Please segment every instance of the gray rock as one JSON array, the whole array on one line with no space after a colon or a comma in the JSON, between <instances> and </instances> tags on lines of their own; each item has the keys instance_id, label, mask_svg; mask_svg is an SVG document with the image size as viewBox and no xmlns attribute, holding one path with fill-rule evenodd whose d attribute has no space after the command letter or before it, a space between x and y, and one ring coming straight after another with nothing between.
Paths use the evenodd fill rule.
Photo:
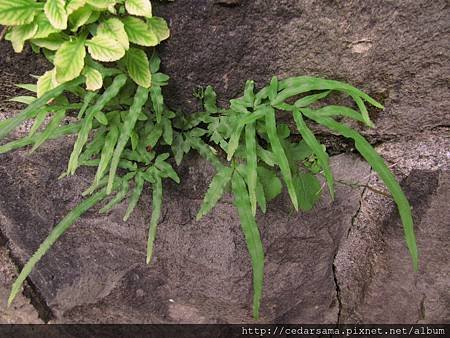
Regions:
<instances>
[{"instance_id":1,"label":"gray rock","mask_svg":"<svg viewBox=\"0 0 450 338\"><path fill-rule=\"evenodd\" d=\"M383 143L378 149L403 179L402 185L413 208L413 215L420 258L420 267L418 272L413 271L411 260L405 245L402 227L395 207L391 199L367 189L363 194L360 211L355 218L347 239L341 245L335 261L337 283L339 287L339 296L342 306L340 319L341 323L446 323L450 315L450 298L447 291L450 287L449 270L448 262L450 258L449 242L450 234L450 215L448 205L450 198L449 178L450 148L450 137L441 134L421 135L414 140ZM373 175L368 186L381 190L386 190Z\"/></svg>"},{"instance_id":2,"label":"gray rock","mask_svg":"<svg viewBox=\"0 0 450 338\"><path fill-rule=\"evenodd\" d=\"M145 245L150 209L150 196L145 196L138 210L128 223L121 222L124 206L117 209L108 216L100 216L94 212L89 212L57 242L31 274L31 282L53 313L55 322L131 322L164 323L185 322L206 323L251 321L251 267L236 213L228 198L218 204L212 213L199 222L193 220L211 176L207 176L200 186L194 175L184 177L181 187L169 186L166 192L163 219L159 227L154 260L150 266L145 265ZM266 251L265 282L261 322L336 322L338 310L332 265L340 240L348 231L353 216L356 212L362 189L339 185L333 207L325 197L312 212L304 214L292 213L287 195L283 195L269 209L267 215L257 215ZM80 200L80 193L91 173L84 172L78 176L60 180L56 179L65 166L64 144L55 142L52 146L31 157L21 151L0 157L0 178L5 187L0 193L0 213L8 220L0 225L1 230L9 240L9 246L14 256L24 264L56 222ZM369 167L355 156L341 155L332 159L336 177L345 181L358 182L368 178ZM198 158L189 160L179 172L198 171L209 166ZM193 186L197 186L192 195L184 192Z\"/></svg>"},{"instance_id":3,"label":"gray rock","mask_svg":"<svg viewBox=\"0 0 450 338\"><path fill-rule=\"evenodd\" d=\"M30 300L23 295L22 294L18 295L17 300L10 308L6 307L7 300L9 295L11 286L14 280L17 276L16 268L13 262L11 261L7 250L2 243L0 246L0 324L42 324L43 322L38 316L37 310L30 304Z\"/></svg>"},{"instance_id":4,"label":"gray rock","mask_svg":"<svg viewBox=\"0 0 450 338\"><path fill-rule=\"evenodd\" d=\"M421 258L419 272L414 274L404 242L401 226L392 200L377 192L386 190L366 165L355 155L345 154L333 157L333 168L339 181L336 201L331 204L325 196L313 211L305 214L292 214L286 194L274 201L266 215L257 215L267 257L261 322L362 323L431 323L446 322L450 318L449 279L449 173L450 125L448 79L450 12L447 1L322 1L266 0L244 1L226 6L215 0L190 0L155 5L155 13L169 20L173 37L160 47L163 70L173 78L165 93L170 105L190 113L200 108L192 95L194 88L211 84L216 87L222 104L241 94L246 79L254 79L260 87L273 76L313 75L350 82L385 104L385 111L369 111L378 128L364 131L394 170L411 200ZM251 321L251 268L236 214L228 195L202 222L193 221L213 171L197 157L190 157L179 169L182 185L167 183L162 223L159 228L154 260L150 266L144 265L146 236L152 201L148 192L128 223L121 222L124 205L104 217L91 210L57 242L32 273L29 280L33 303L44 319L62 323L76 322L203 323ZM50 143L31 157L24 150L0 156L0 232L6 237L11 255L18 265L24 264L57 222L81 200L80 194L94 176L90 170L82 170L74 177L56 180L66 163L73 138ZM49 65L42 59L31 59L30 53L15 55L4 40L0 45L0 119L13 113L19 106L3 100L24 93L13 85L18 82L32 82L31 74L42 74ZM352 145L322 130L318 130L331 152L352 151ZM30 314L24 321L36 319L27 299L20 295L18 306ZM11 281L10 277L1 290L0 318L5 316L4 300ZM349 186L355 182L371 188Z\"/></svg>"},{"instance_id":5,"label":"gray rock","mask_svg":"<svg viewBox=\"0 0 450 338\"><path fill-rule=\"evenodd\" d=\"M165 72L173 77L166 95L171 105L189 112L199 109L192 93L197 86L213 85L223 100L242 95L245 79L254 79L260 87L265 85L274 74L282 78L290 76L309 75L346 81L362 89L386 105L385 111L372 110L371 115L378 128L364 132L375 141L401 137L443 126L450 126L448 79L450 75L448 34L450 30L450 11L446 0L432 1L324 1L266 0L244 1L238 6L232 7L219 6L214 0L188 0L156 5L155 14L169 19L172 36L160 49Z\"/></svg>"}]
</instances>

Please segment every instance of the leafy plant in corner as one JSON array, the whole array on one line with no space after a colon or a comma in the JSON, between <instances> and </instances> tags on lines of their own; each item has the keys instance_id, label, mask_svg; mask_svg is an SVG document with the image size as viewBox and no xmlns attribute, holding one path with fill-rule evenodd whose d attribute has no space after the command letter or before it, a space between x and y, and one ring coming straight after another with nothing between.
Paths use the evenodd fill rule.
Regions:
<instances>
[{"instance_id":1,"label":"leafy plant in corner","mask_svg":"<svg viewBox=\"0 0 450 338\"><path fill-rule=\"evenodd\" d=\"M173 159L179 166L185 154L195 150L215 167L216 171L197 216L201 218L211 211L227 190L232 193L250 256L253 270L253 317L259 317L263 281L264 251L255 217L258 208L265 214L269 202L281 193L285 185L295 210L309 211L320 197L322 191L317 175L325 176L330 194L334 198L334 181L325 147L320 144L308 123L312 121L354 141L356 148L383 180L397 204L404 227L407 246L417 270L418 258L409 203L393 175L371 145L355 130L340 122L341 118L353 119L373 128L366 107L366 102L382 110L383 106L353 86L340 82L310 77L295 77L279 81L275 76L265 88L255 91L254 81L247 81L242 97L231 100L229 108L218 108L214 89L209 86L196 94L202 99L204 110L187 116L172 111L165 105L161 87L167 84L169 77L159 72L160 60L154 51L149 59L145 48L155 46L169 37L169 29L164 19L153 17L150 0L0 0L0 23L9 27L5 38L11 42L16 52L21 52L27 41L36 53L43 53L54 67L39 77L36 84L17 85L33 94L11 99L28 105L20 114L0 122L0 141L27 120L35 121L27 136L0 145L0 154L31 145L31 153L48 140L75 133L76 139L66 172L60 176L73 175L80 166L95 167L96 171L92 184L83 194L86 198L55 226L47 238L25 265L14 284L8 302L12 302L35 265L61 235L86 211L99 204L103 205L99 212L104 214L126 199L129 203L123 220L127 220L137 205L146 184L153 190L152 211L147 246L147 264L151 261L163 196L163 180L169 178L179 183L180 179L171 164ZM322 100L338 91L352 97L359 111L347 106L324 105ZM288 125L277 122L279 114L291 116L301 139L294 142ZM171 153L160 151L169 147ZM68 118L69 124L61 123Z\"/></svg>"},{"instance_id":2,"label":"leafy plant in corner","mask_svg":"<svg viewBox=\"0 0 450 338\"><path fill-rule=\"evenodd\" d=\"M409 203L392 173L367 140L355 130L336 120L345 118L357 121L369 127L373 126L368 114L366 102L382 110L382 105L358 89L342 82L302 76L280 80L273 76L270 84L255 93L254 81L247 81L243 97L231 100L229 109L219 109L216 104L216 94L210 85L201 95L205 111L193 115L185 120L182 126L184 137L176 134L175 139L183 140L172 145L176 157L186 148L185 144L195 149L215 166L217 172L211 183L197 217L199 219L209 212L228 189L230 185L253 266L253 314L256 319L259 313L263 282L264 251L255 218L257 207L265 214L267 203L281 193L283 184L287 189L294 210L309 211L321 196L321 185L317 177L320 173L325 177L330 195L334 199L334 181L326 149L318 140L306 122L312 121L354 141L356 148L378 174L389 190L398 207L403 224L406 242L416 270L419 263ZM343 93L353 98L359 111L345 106L320 104L332 92ZM301 139L293 143L289 137L291 132L287 124L277 122L277 113L291 115ZM220 161L220 153L226 154L227 162Z\"/></svg>"}]
</instances>

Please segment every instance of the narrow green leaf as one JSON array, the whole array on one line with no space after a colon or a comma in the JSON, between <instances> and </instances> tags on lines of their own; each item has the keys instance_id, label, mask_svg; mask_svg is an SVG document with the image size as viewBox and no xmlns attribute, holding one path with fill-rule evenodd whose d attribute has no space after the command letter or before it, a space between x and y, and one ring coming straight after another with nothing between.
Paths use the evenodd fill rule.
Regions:
<instances>
[{"instance_id":1,"label":"narrow green leaf","mask_svg":"<svg viewBox=\"0 0 450 338\"><path fill-rule=\"evenodd\" d=\"M30 104L37 99L33 96L17 96L9 99L8 100L8 101L21 103L29 105Z\"/></svg>"},{"instance_id":2,"label":"narrow green leaf","mask_svg":"<svg viewBox=\"0 0 450 338\"><path fill-rule=\"evenodd\" d=\"M225 188L230 181L234 170L231 167L223 166L216 174L213 178L206 193L199 211L196 217L197 221L210 212L221 198L225 190Z\"/></svg>"},{"instance_id":3,"label":"narrow green leaf","mask_svg":"<svg viewBox=\"0 0 450 338\"><path fill-rule=\"evenodd\" d=\"M110 211L113 208L120 203L125 199L127 195L129 190L129 186L128 181L124 180L123 179L122 187L119 191L104 207L99 210L99 213L106 213Z\"/></svg>"},{"instance_id":4,"label":"narrow green leaf","mask_svg":"<svg viewBox=\"0 0 450 338\"><path fill-rule=\"evenodd\" d=\"M137 172L139 173L135 176L135 187L133 191L129 200L129 202L127 210L123 218L123 221L127 221L137 205L138 202L142 193L144 184L144 179L141 172Z\"/></svg>"},{"instance_id":5,"label":"narrow green leaf","mask_svg":"<svg viewBox=\"0 0 450 338\"><path fill-rule=\"evenodd\" d=\"M130 137L131 143L132 151L135 151L137 149L139 142L139 136L138 134L134 129L131 133Z\"/></svg>"},{"instance_id":6,"label":"narrow green leaf","mask_svg":"<svg viewBox=\"0 0 450 338\"><path fill-rule=\"evenodd\" d=\"M142 87L138 87L135 94L134 99L126 119L125 119L121 128L121 133L114 152L111 164L109 176L109 180L107 190L109 195L111 191L118 164L120 160L121 155L130 137L131 133L134 128L140 113L141 113L142 109L148 98L148 90Z\"/></svg>"},{"instance_id":7,"label":"narrow green leaf","mask_svg":"<svg viewBox=\"0 0 450 338\"><path fill-rule=\"evenodd\" d=\"M272 77L268 90L268 97L271 103L273 102L278 92L278 80L276 76L275 76L273 77Z\"/></svg>"},{"instance_id":8,"label":"narrow green leaf","mask_svg":"<svg viewBox=\"0 0 450 338\"><path fill-rule=\"evenodd\" d=\"M286 156L283 148L279 139L277 132L276 124L275 111L272 109L270 113L266 114L266 128L269 140L272 147L272 150L277 160L277 163L280 168L283 178L285 182L292 202L295 209L298 211L298 204L297 197L288 160Z\"/></svg>"},{"instance_id":9,"label":"narrow green leaf","mask_svg":"<svg viewBox=\"0 0 450 338\"><path fill-rule=\"evenodd\" d=\"M159 140L163 133L163 131L160 125L156 125L151 131L145 138L145 145L148 146L154 147Z\"/></svg>"},{"instance_id":10,"label":"narrow green leaf","mask_svg":"<svg viewBox=\"0 0 450 338\"><path fill-rule=\"evenodd\" d=\"M329 80L319 78L304 76L299 77L294 77L283 80L279 82L279 90L281 90L272 103L274 105L280 104L287 99L293 96L313 90L335 90L343 92L353 96L360 97L374 106L383 110L383 106L375 100L360 90L348 84L339 81Z\"/></svg>"},{"instance_id":11,"label":"narrow green leaf","mask_svg":"<svg viewBox=\"0 0 450 338\"><path fill-rule=\"evenodd\" d=\"M69 160L68 169L68 174L74 174L78 166L78 159L80 155L82 150L88 139L89 133L92 128L92 122L96 114L103 109L105 105L117 95L126 82L127 78L125 75L121 74L121 75L116 76L112 83L99 98L94 105L88 111L86 117L83 118L82 126L79 133ZM112 190L112 182L110 188Z\"/></svg>"},{"instance_id":12,"label":"narrow green leaf","mask_svg":"<svg viewBox=\"0 0 450 338\"><path fill-rule=\"evenodd\" d=\"M247 115L239 120L239 124L242 126L248 124L248 123L252 123L256 121L265 117L266 113L270 112L270 107L266 105L262 105L258 107L257 107L253 113Z\"/></svg>"},{"instance_id":13,"label":"narrow green leaf","mask_svg":"<svg viewBox=\"0 0 450 338\"><path fill-rule=\"evenodd\" d=\"M161 61L158 55L155 50L154 50L152 54L149 63L150 61L150 69L152 74L157 73L159 70Z\"/></svg>"},{"instance_id":14,"label":"narrow green leaf","mask_svg":"<svg viewBox=\"0 0 450 338\"><path fill-rule=\"evenodd\" d=\"M273 167L276 163L276 161L274 153L263 148L258 144L257 145L257 150L256 150L258 158L260 158L263 162L269 166Z\"/></svg>"},{"instance_id":15,"label":"narrow green leaf","mask_svg":"<svg viewBox=\"0 0 450 338\"><path fill-rule=\"evenodd\" d=\"M244 180L237 171L234 171L232 178L232 189L234 197L234 203L239 215L242 231L243 231L247 246L251 258L253 273L253 317L258 320L259 317L260 303L261 303L264 274L264 252L260 235L259 230L254 217L251 212L251 206Z\"/></svg>"},{"instance_id":16,"label":"narrow green leaf","mask_svg":"<svg viewBox=\"0 0 450 338\"><path fill-rule=\"evenodd\" d=\"M367 140L356 131L343 124L339 123L332 119L327 117L319 117L315 115L308 108L301 111L309 118L346 137L354 140L356 148L367 161L383 181L391 193L393 198L397 205L401 219L403 224L406 242L413 262L414 269L417 271L418 267L418 253L413 226L413 221L411 213L411 207L395 177L386 165L384 161Z\"/></svg>"},{"instance_id":17,"label":"narrow green leaf","mask_svg":"<svg viewBox=\"0 0 450 338\"><path fill-rule=\"evenodd\" d=\"M173 141L173 130L171 122L172 121L166 118L165 118L162 120L163 128L163 138L167 145L171 145Z\"/></svg>"},{"instance_id":18,"label":"narrow green leaf","mask_svg":"<svg viewBox=\"0 0 450 338\"><path fill-rule=\"evenodd\" d=\"M49 138L51 134L55 133L54 132L58 127L60 123L63 119L65 116L65 110L60 110L55 113L55 115L44 131L36 138L35 143L32 148L30 152L33 152Z\"/></svg>"},{"instance_id":19,"label":"narrow green leaf","mask_svg":"<svg viewBox=\"0 0 450 338\"><path fill-rule=\"evenodd\" d=\"M8 299L8 307L12 303L17 294L21 291L22 285L25 280L31 272L33 268L46 253L61 235L83 214L102 200L106 195L105 189L84 200L68 214L54 227L48 236L33 255L24 266L12 287L10 295Z\"/></svg>"},{"instance_id":20,"label":"narrow green leaf","mask_svg":"<svg viewBox=\"0 0 450 338\"><path fill-rule=\"evenodd\" d=\"M352 97L356 103L361 113L363 120L363 121L367 126L372 128L375 126L373 122L371 121L366 107L363 101L360 97L355 94L352 94Z\"/></svg>"},{"instance_id":21,"label":"narrow green leaf","mask_svg":"<svg viewBox=\"0 0 450 338\"><path fill-rule=\"evenodd\" d=\"M155 167L159 169L159 176L162 178L170 178L177 183L180 183L180 179L179 177L171 165L166 162L162 162L160 163L155 163Z\"/></svg>"},{"instance_id":22,"label":"narrow green leaf","mask_svg":"<svg viewBox=\"0 0 450 338\"><path fill-rule=\"evenodd\" d=\"M321 93L310 95L304 97L298 100L294 103L294 106L298 108L306 107L328 96L331 92L331 90L328 90Z\"/></svg>"},{"instance_id":23,"label":"narrow green leaf","mask_svg":"<svg viewBox=\"0 0 450 338\"><path fill-rule=\"evenodd\" d=\"M185 142L181 133L175 133L171 147L172 151L174 155L176 164L179 166L181 164L184 154L183 146Z\"/></svg>"},{"instance_id":24,"label":"narrow green leaf","mask_svg":"<svg viewBox=\"0 0 450 338\"><path fill-rule=\"evenodd\" d=\"M246 164L247 183L252 211L252 215L256 215L257 193L257 164L256 141L256 133L254 123L250 124L247 124L245 128L246 154L247 166Z\"/></svg>"},{"instance_id":25,"label":"narrow green leaf","mask_svg":"<svg viewBox=\"0 0 450 338\"><path fill-rule=\"evenodd\" d=\"M112 157L117 140L119 136L119 130L117 126L112 126L110 130L107 134L105 139L105 143L102 150L101 155L99 166L98 166L95 178L95 185L98 185L103 177L107 169Z\"/></svg>"},{"instance_id":26,"label":"narrow green leaf","mask_svg":"<svg viewBox=\"0 0 450 338\"><path fill-rule=\"evenodd\" d=\"M91 159L99 154L103 148L106 136L106 128L102 126L102 127L99 128L95 130L95 135L94 135L92 140L86 146L84 150L81 154L79 158L79 163L85 162ZM82 124L82 122L79 123Z\"/></svg>"},{"instance_id":27,"label":"narrow green leaf","mask_svg":"<svg viewBox=\"0 0 450 338\"><path fill-rule=\"evenodd\" d=\"M227 153L227 161L231 161L231 160L239 145L240 138L242 133L243 126L239 125L234 131L232 134L228 144Z\"/></svg>"},{"instance_id":28,"label":"narrow green leaf","mask_svg":"<svg viewBox=\"0 0 450 338\"><path fill-rule=\"evenodd\" d=\"M162 114L164 110L164 99L161 92L161 88L158 86L152 86L150 89L150 95L154 111L155 111L156 115L156 120L158 124L160 123L162 118Z\"/></svg>"},{"instance_id":29,"label":"narrow green leaf","mask_svg":"<svg viewBox=\"0 0 450 338\"><path fill-rule=\"evenodd\" d=\"M248 107L253 107L254 101L255 100L254 89L255 84L253 80L247 80L245 87L244 92L243 100L247 106Z\"/></svg>"},{"instance_id":30,"label":"narrow green leaf","mask_svg":"<svg viewBox=\"0 0 450 338\"><path fill-rule=\"evenodd\" d=\"M15 86L19 88L25 89L31 92L36 93L37 91L37 86L38 85L29 83L25 83L23 84L16 84Z\"/></svg>"},{"instance_id":31,"label":"narrow green leaf","mask_svg":"<svg viewBox=\"0 0 450 338\"><path fill-rule=\"evenodd\" d=\"M40 133L36 133L35 135L29 136L16 140L10 142L0 146L0 154L3 154L13 150L27 146L33 144L38 137ZM63 136L77 133L81 125L75 122L74 124L66 125L59 128L52 133L48 139L56 139Z\"/></svg>"},{"instance_id":32,"label":"narrow green leaf","mask_svg":"<svg viewBox=\"0 0 450 338\"><path fill-rule=\"evenodd\" d=\"M314 110L314 113L323 116L331 117L338 116L348 117L357 121L365 123L365 121L360 113L348 107L335 105L329 105L327 106L321 107L320 109Z\"/></svg>"},{"instance_id":33,"label":"narrow green leaf","mask_svg":"<svg viewBox=\"0 0 450 338\"><path fill-rule=\"evenodd\" d=\"M193 148L199 152L199 154L209 161L216 169L216 170L220 170L223 166L223 165L208 145L199 138L190 136L189 134L186 134L187 138L187 140L192 147Z\"/></svg>"},{"instance_id":34,"label":"narrow green leaf","mask_svg":"<svg viewBox=\"0 0 450 338\"><path fill-rule=\"evenodd\" d=\"M207 86L204 92L204 96L203 98L204 104L205 111L211 114L217 112L218 108L217 107L217 96L212 86Z\"/></svg>"},{"instance_id":35,"label":"narrow green leaf","mask_svg":"<svg viewBox=\"0 0 450 338\"><path fill-rule=\"evenodd\" d=\"M257 202L260 208L263 213L266 213L267 208L266 203L265 193L263 187L263 186L259 180L258 179L256 190L256 194Z\"/></svg>"},{"instance_id":36,"label":"narrow green leaf","mask_svg":"<svg viewBox=\"0 0 450 338\"><path fill-rule=\"evenodd\" d=\"M328 186L331 198L334 199L334 180L331 169L329 163L329 159L328 155L320 143L316 138L314 134L308 127L304 121L301 112L298 110L294 110L293 114L297 127L302 137L306 143L316 156L323 170Z\"/></svg>"},{"instance_id":37,"label":"narrow green leaf","mask_svg":"<svg viewBox=\"0 0 450 338\"><path fill-rule=\"evenodd\" d=\"M153 253L154 239L155 241L158 222L160 218L161 213L162 195L162 182L159 176L155 177L156 181L153 187L152 209L152 213L150 225L149 230L147 246L147 255L146 262L148 265L151 261Z\"/></svg>"},{"instance_id":38,"label":"narrow green leaf","mask_svg":"<svg viewBox=\"0 0 450 338\"><path fill-rule=\"evenodd\" d=\"M8 124L4 125L0 130L0 140L2 139L19 126L21 123L37 114L40 108L47 104L48 101L58 96L65 90L69 89L78 85L83 82L83 78L77 78L72 81L62 84L51 90L46 93L39 98L35 100L25 109L20 113L14 117L9 120Z\"/></svg>"},{"instance_id":39,"label":"narrow green leaf","mask_svg":"<svg viewBox=\"0 0 450 338\"><path fill-rule=\"evenodd\" d=\"M42 124L44 122L48 112L46 109L42 109L37 115L33 124L32 128L31 128L29 133L28 136L31 137L33 136Z\"/></svg>"}]
</instances>

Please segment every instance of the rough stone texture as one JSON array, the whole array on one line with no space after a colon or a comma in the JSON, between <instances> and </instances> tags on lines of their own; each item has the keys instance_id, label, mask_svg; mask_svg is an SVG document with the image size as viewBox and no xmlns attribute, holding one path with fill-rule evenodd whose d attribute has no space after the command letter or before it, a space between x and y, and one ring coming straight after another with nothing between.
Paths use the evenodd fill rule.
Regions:
<instances>
[{"instance_id":1,"label":"rough stone texture","mask_svg":"<svg viewBox=\"0 0 450 338\"><path fill-rule=\"evenodd\" d=\"M447 41L450 30L450 13L448 1L379 1L375 2L359 1L344 1L248 0L235 7L222 6L211 0L185 0L158 6L156 13L170 20L172 38L161 47L164 69L173 79L167 92L169 103L188 112L195 109L196 102L192 95L195 86L213 84L222 100L242 95L245 79L253 79L261 86L265 85L274 74L282 78L290 76L310 75L346 81L364 90L385 104L386 110L371 112L377 128L366 132L374 140L384 140L408 135L442 126L450 126L448 110L450 95L448 88L450 46Z\"/></svg>"},{"instance_id":2,"label":"rough stone texture","mask_svg":"<svg viewBox=\"0 0 450 338\"><path fill-rule=\"evenodd\" d=\"M140 208L128 223L120 221L125 208L119 208L106 217L90 212L84 217L56 244L31 275L34 287L52 310L56 322L184 322L205 323L250 321L251 283L251 272L245 245L236 214L228 198L218 205L212 213L199 222L193 220L210 178L211 169L201 171L208 166L198 159L192 159L180 171L184 180L180 187L169 186L166 195L162 222L159 227L154 260L150 266L145 266L145 237L148 224L150 197L146 196ZM311 213L295 215L290 209L287 196L283 196L269 209L267 216L259 215L258 219L266 251L265 287L261 322L337 322L338 309L332 265L339 241L348 231L353 216L357 210L362 188L356 189L340 185L333 209L325 198ZM85 178L89 175L57 181L57 177L64 168L67 152L54 151L62 146L56 142L54 146L31 157L21 151L1 157L0 178L5 187L0 193L0 212L7 220L0 225L1 230L10 241L9 245L14 256L23 262L33 253L55 222L80 200L80 193L87 184ZM363 182L368 179L369 167L354 155L340 155L332 159L336 176L344 181ZM203 172L199 175L187 175L190 171Z\"/></svg>"},{"instance_id":3,"label":"rough stone texture","mask_svg":"<svg viewBox=\"0 0 450 338\"><path fill-rule=\"evenodd\" d=\"M383 143L377 149L392 166L394 171L403 177L402 185L412 205L416 234L420 257L420 268L416 274L413 270L411 261L404 243L403 232L397 211L390 199L367 189L363 195L360 211L354 221L348 237L341 245L335 261L336 272L342 305L340 321L344 323L362 322L383 323L447 323L450 316L450 298L448 292L450 288L450 269L448 264L450 253L450 212L448 205L450 198L449 176L450 172L450 139L447 134L435 133L422 135L415 139ZM384 189L375 176L370 179L369 185L378 189Z\"/></svg>"},{"instance_id":4,"label":"rough stone texture","mask_svg":"<svg viewBox=\"0 0 450 338\"><path fill-rule=\"evenodd\" d=\"M272 76L314 75L347 81L361 88L385 104L386 110L370 112L378 128L364 131L395 171L412 203L421 259L419 273L413 273L395 206L390 199L370 189L385 190L372 172L354 155L345 154L333 158L334 172L342 182L367 184L371 187L354 189L338 183L337 199L332 205L325 199L309 214L292 215L286 195L275 201L266 216L258 216L266 253L265 283L261 322L430 323L448 322L450 315L449 242L450 216L448 212L450 147L449 55L450 9L447 1L347 1L241 0L237 5L214 0L187 0L154 6L156 13L169 19L173 37L160 48L165 72L173 78L167 92L169 104L189 112L198 108L191 92L199 85L213 84L223 100L240 95L245 79L252 78L261 86ZM31 275L32 301L44 318L53 322L93 322L202 323L250 321L250 266L235 212L226 197L210 215L200 222L193 221L212 171L197 158L190 158L179 170L183 180L181 186L169 183L152 266L144 265L146 229L148 225L150 198L148 194L129 223L122 223L123 206L104 217L91 211L58 242ZM52 143L31 157L22 151L0 156L0 231L8 240L8 247L15 262L23 264L58 220L80 200L80 193L93 176L91 171L80 171L79 176L58 181L57 176L65 167L72 140ZM18 82L31 82L30 73L41 74L48 65L41 59L31 62L29 53L16 56L3 41L0 45L0 100L22 93L11 84ZM324 142L333 150L353 147L342 147L343 141L324 133ZM17 105L5 102L0 105L0 117L11 114ZM1 270L7 287L11 279ZM29 304L22 297L18 304Z\"/></svg>"},{"instance_id":5,"label":"rough stone texture","mask_svg":"<svg viewBox=\"0 0 450 338\"><path fill-rule=\"evenodd\" d=\"M7 249L2 244L0 247L0 324L42 324L43 322L38 316L36 309L30 304L30 300L23 296L22 294L18 295L17 300L9 309L6 305L12 283L17 276L16 268L9 257Z\"/></svg>"}]
</instances>

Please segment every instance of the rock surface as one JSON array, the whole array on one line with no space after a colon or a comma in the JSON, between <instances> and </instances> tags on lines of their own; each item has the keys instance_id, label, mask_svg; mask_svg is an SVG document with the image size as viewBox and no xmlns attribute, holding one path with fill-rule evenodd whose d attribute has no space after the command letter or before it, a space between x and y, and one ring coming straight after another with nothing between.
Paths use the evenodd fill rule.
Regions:
<instances>
[{"instance_id":1,"label":"rock surface","mask_svg":"<svg viewBox=\"0 0 450 338\"><path fill-rule=\"evenodd\" d=\"M398 215L390 199L368 189L364 191L360 210L354 220L347 238L340 247L335 261L336 273L342 305L340 321L344 323L446 323L450 317L450 298L447 291L450 287L450 268L448 264L450 254L450 212L448 205L450 198L449 180L450 176L450 139L447 135L439 133L427 134L413 139L383 143L377 149L392 166L393 170L403 179L402 186L413 208L413 215L420 258L419 272L414 273L409 255L405 246L402 227ZM369 186L381 190L385 190L375 175L369 179Z\"/></svg>"},{"instance_id":2,"label":"rock surface","mask_svg":"<svg viewBox=\"0 0 450 338\"><path fill-rule=\"evenodd\" d=\"M186 322L205 323L250 321L251 288L251 273L245 244L234 209L228 198L218 205L211 214L198 222L193 220L213 171L201 160L193 159L180 170L184 179L180 187L169 186L165 198L163 219L159 227L154 260L150 266L145 265L145 239L148 223L150 196L145 196L144 203L128 223L122 223L123 205L106 217L90 212L68 231L45 257L31 276L35 288L52 311L56 322L158 322ZM341 238L347 233L356 212L362 189L340 186L333 206L325 199L309 214L293 214L288 206L288 196L282 196L268 211L267 216L259 215L258 219L266 251L265 287L261 322L337 322L338 309L332 264ZM6 188L0 192L1 212L7 220L0 225L1 230L10 241L10 249L16 258L23 262L34 252L54 224L80 200L80 193L87 185L88 174L58 181L57 176L65 167L65 158L68 153L60 151L62 143L55 143L52 147L31 158L21 151L1 157L0 178ZM344 181L363 182L368 179L369 167L354 155L340 155L333 158L333 167L337 178ZM201 174L185 175L193 171Z\"/></svg>"},{"instance_id":3,"label":"rock surface","mask_svg":"<svg viewBox=\"0 0 450 338\"><path fill-rule=\"evenodd\" d=\"M30 304L30 300L23 295L22 294L18 295L17 300L10 308L6 308L5 303L6 305L11 286L17 276L16 267L11 260L8 254L8 250L2 244L0 247L0 324L40 324L45 323L38 317L38 313L35 307Z\"/></svg>"},{"instance_id":4,"label":"rock surface","mask_svg":"<svg viewBox=\"0 0 450 338\"><path fill-rule=\"evenodd\" d=\"M421 131L450 125L448 106L450 95L448 88L450 46L447 41L450 30L450 11L448 1L379 1L375 2L355 1L326 1L266 0L242 1L238 7L223 6L212 0L186 0L160 5L154 12L169 19L172 36L161 48L164 70L173 78L166 95L171 104L188 112L198 108L192 93L197 86L213 85L223 100L242 95L246 79L254 79L261 88L275 75L281 78L292 76L307 75L346 81L360 88L382 102L387 108L383 111L372 111L372 117L378 128L364 132L376 141L407 136Z\"/></svg>"},{"instance_id":5,"label":"rock surface","mask_svg":"<svg viewBox=\"0 0 450 338\"><path fill-rule=\"evenodd\" d=\"M370 111L378 128L364 132L393 168L413 205L416 233L421 257L419 273L413 273L395 206L390 199L376 192L385 189L365 163L352 153L333 156L333 169L339 181L336 201L331 204L326 198L307 214L290 213L287 196L282 196L272 204L266 216L258 216L266 253L265 283L261 322L310 323L386 323L443 323L450 318L449 241L450 96L448 91L450 11L447 1L294 1L242 0L235 5L213 0L188 0L155 6L155 13L169 19L173 37L161 47L164 70L173 78L166 92L170 105L191 112L198 108L191 92L199 85L215 85L222 100L240 95L245 79L252 78L261 86L273 75L281 77L309 74L351 82L385 104L385 111ZM148 194L128 223L121 222L124 205L105 217L91 211L62 237L30 276L31 295L26 293L44 320L54 322L86 322L205 323L250 321L251 275L248 257L236 214L228 198L224 199L209 216L197 223L194 218L213 170L192 156L179 170L183 181L181 185L169 184L165 197L163 219L159 227L154 260L150 266L144 265L146 232L149 220L151 199ZM74 177L56 180L66 164L73 140L53 142L32 156L22 151L0 156L0 228L14 262L21 266L57 222L80 201L80 194L94 174L86 169ZM12 84L32 81L28 74L42 74L47 65L43 59L30 62L30 52L16 56L3 41L0 45L0 97L2 101L21 92ZM17 304L19 312L5 309L5 298L14 272L9 259L9 270L0 269L0 321L38 321L28 299L21 296ZM16 105L4 101L0 105L0 118L14 112ZM332 135L324 134L326 144L336 150ZM0 264L7 261L6 251L2 250ZM357 181L362 187L349 186Z\"/></svg>"}]
</instances>

